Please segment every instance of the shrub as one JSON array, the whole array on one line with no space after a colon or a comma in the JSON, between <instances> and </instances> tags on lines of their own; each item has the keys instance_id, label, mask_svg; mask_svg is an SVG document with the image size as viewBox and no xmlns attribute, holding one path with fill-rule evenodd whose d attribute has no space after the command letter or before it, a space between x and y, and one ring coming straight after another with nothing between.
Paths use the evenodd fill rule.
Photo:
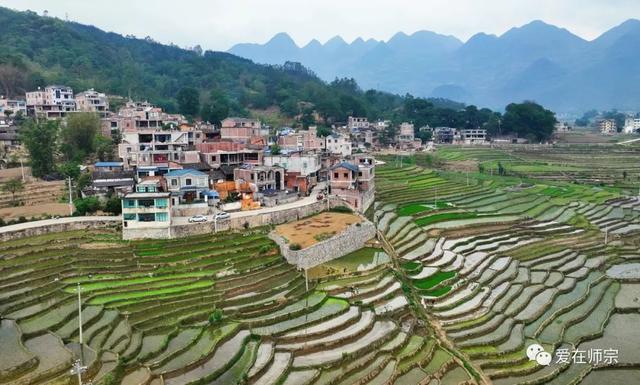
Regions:
<instances>
[{"instance_id":1,"label":"shrub","mask_svg":"<svg viewBox=\"0 0 640 385\"><path fill-rule=\"evenodd\" d=\"M301 250L302 248L300 244L297 243L293 243L289 245L289 249L293 251Z\"/></svg>"},{"instance_id":2,"label":"shrub","mask_svg":"<svg viewBox=\"0 0 640 385\"><path fill-rule=\"evenodd\" d=\"M330 212L345 213L353 213L353 211L351 208L344 206L336 206L338 207L334 207L329 210Z\"/></svg>"},{"instance_id":3,"label":"shrub","mask_svg":"<svg viewBox=\"0 0 640 385\"><path fill-rule=\"evenodd\" d=\"M120 198L116 197L110 197L105 204L104 210L107 212L111 213L114 215L120 215L122 211L121 201Z\"/></svg>"},{"instance_id":4,"label":"shrub","mask_svg":"<svg viewBox=\"0 0 640 385\"><path fill-rule=\"evenodd\" d=\"M77 199L74 201L75 209L74 215L78 215L82 216L90 213L94 213L100 209L101 209L101 205L99 200L95 197L91 197L83 199Z\"/></svg>"},{"instance_id":5,"label":"shrub","mask_svg":"<svg viewBox=\"0 0 640 385\"><path fill-rule=\"evenodd\" d=\"M210 325L214 325L219 323L222 321L223 317L223 313L222 309L215 308L214 310L209 317L209 321L208 319Z\"/></svg>"}]
</instances>

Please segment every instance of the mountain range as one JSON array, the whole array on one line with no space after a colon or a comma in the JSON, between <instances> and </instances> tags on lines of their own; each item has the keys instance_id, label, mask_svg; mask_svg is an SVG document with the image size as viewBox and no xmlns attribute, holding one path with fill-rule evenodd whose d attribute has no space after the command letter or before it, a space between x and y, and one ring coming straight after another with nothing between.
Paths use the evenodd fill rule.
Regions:
<instances>
[{"instance_id":1,"label":"mountain range","mask_svg":"<svg viewBox=\"0 0 640 385\"><path fill-rule=\"evenodd\" d=\"M322 44L317 39L300 48L287 33L280 33L264 44L236 44L228 52L264 64L282 64L287 61L297 61L314 71L321 79L332 80L337 77L353 77L364 89L373 88L400 94L409 93L416 96L445 98L492 108L503 108L507 103L525 100L534 100L559 112L577 113L591 109L639 110L640 101L640 20L630 19L589 42L565 29L538 21L511 29L500 36L478 33L465 42L454 37L421 30L410 35L400 32L387 41L357 39L350 43L337 36Z\"/></svg>"}]
</instances>

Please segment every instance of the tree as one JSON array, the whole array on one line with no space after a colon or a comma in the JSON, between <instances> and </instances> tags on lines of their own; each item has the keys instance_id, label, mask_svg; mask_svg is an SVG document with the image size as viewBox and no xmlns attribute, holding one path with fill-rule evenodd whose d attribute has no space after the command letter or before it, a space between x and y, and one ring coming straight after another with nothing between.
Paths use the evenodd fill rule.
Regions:
<instances>
[{"instance_id":1,"label":"tree","mask_svg":"<svg viewBox=\"0 0 640 385\"><path fill-rule=\"evenodd\" d=\"M109 198L105 204L104 209L105 211L110 213L114 215L120 215L122 211L121 199L117 197L113 197Z\"/></svg>"},{"instance_id":2,"label":"tree","mask_svg":"<svg viewBox=\"0 0 640 385\"><path fill-rule=\"evenodd\" d=\"M74 215L82 216L87 214L94 213L102 208L99 200L95 197L89 197L87 198L74 200L75 211Z\"/></svg>"},{"instance_id":3,"label":"tree","mask_svg":"<svg viewBox=\"0 0 640 385\"><path fill-rule=\"evenodd\" d=\"M24 144L29 154L31 162L32 174L37 177L41 177L54 171L55 166L54 157L54 152L56 140L58 133L58 121L37 121L29 119L24 122L20 131L21 140Z\"/></svg>"},{"instance_id":4,"label":"tree","mask_svg":"<svg viewBox=\"0 0 640 385\"><path fill-rule=\"evenodd\" d=\"M183 87L178 93L176 97L178 105L179 112L185 115L194 117L198 114L199 110L200 103L199 98L199 92L195 88L187 87Z\"/></svg>"},{"instance_id":5,"label":"tree","mask_svg":"<svg viewBox=\"0 0 640 385\"><path fill-rule=\"evenodd\" d=\"M330 127L321 126L317 128L317 136L320 137L326 137L332 134L333 132Z\"/></svg>"},{"instance_id":6,"label":"tree","mask_svg":"<svg viewBox=\"0 0 640 385\"><path fill-rule=\"evenodd\" d=\"M280 146L276 143L270 147L270 151L272 155L277 155L281 154L281 150Z\"/></svg>"},{"instance_id":7,"label":"tree","mask_svg":"<svg viewBox=\"0 0 640 385\"><path fill-rule=\"evenodd\" d=\"M24 184L21 179L17 178L16 179L12 179L8 181L2 186L2 190L5 192L11 193L12 197L12 202L15 206L16 202L15 195L16 193L24 190Z\"/></svg>"},{"instance_id":8,"label":"tree","mask_svg":"<svg viewBox=\"0 0 640 385\"><path fill-rule=\"evenodd\" d=\"M512 103L507 106L503 119L502 129L503 133L513 133L521 137L527 138L533 141L543 141L549 139L553 133L556 121L555 114L551 111L545 109L540 105L534 102L525 102L520 104Z\"/></svg>"},{"instance_id":9,"label":"tree","mask_svg":"<svg viewBox=\"0 0 640 385\"><path fill-rule=\"evenodd\" d=\"M66 123L61 130L60 139L60 149L65 159L68 161L82 162L87 157L95 153L96 137L100 131L101 124L99 116L94 113L84 113L80 112L72 114L66 119Z\"/></svg>"},{"instance_id":10,"label":"tree","mask_svg":"<svg viewBox=\"0 0 640 385\"><path fill-rule=\"evenodd\" d=\"M96 135L94 139L95 154L100 161L110 161L114 159L114 141L101 135Z\"/></svg>"},{"instance_id":11,"label":"tree","mask_svg":"<svg viewBox=\"0 0 640 385\"><path fill-rule=\"evenodd\" d=\"M79 177L81 172L79 163L68 161L60 164L56 167L58 173L62 174L66 178L71 177L71 179L75 180Z\"/></svg>"},{"instance_id":12,"label":"tree","mask_svg":"<svg viewBox=\"0 0 640 385\"><path fill-rule=\"evenodd\" d=\"M202 106L201 114L201 118L204 120L219 126L222 120L229 116L230 108L230 103L227 97L221 92L217 90L214 90L210 93L208 102Z\"/></svg>"}]
</instances>

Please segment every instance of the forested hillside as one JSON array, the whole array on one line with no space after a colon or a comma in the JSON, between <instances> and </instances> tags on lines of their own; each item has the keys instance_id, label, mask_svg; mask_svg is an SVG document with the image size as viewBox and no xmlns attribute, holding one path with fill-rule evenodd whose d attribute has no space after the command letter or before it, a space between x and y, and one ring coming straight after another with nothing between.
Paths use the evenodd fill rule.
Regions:
<instances>
[{"instance_id":1,"label":"forested hillside","mask_svg":"<svg viewBox=\"0 0 640 385\"><path fill-rule=\"evenodd\" d=\"M0 7L0 92L5 95L22 97L25 91L49 84L60 83L71 86L77 91L92 88L115 95L148 100L171 112L181 110L180 95L196 95L197 106L190 105L188 115L199 115L213 122L228 115L246 115L255 110L279 110L283 117L297 117L304 124L345 122L349 115L366 116L370 119L389 119L396 123L410 120L417 128L425 125L467 128L486 127L491 133L498 127L501 116L488 109L480 109L443 99L426 99L403 96L373 90L363 91L353 79L337 79L329 83L323 81L299 63L288 62L281 66L260 65L228 53L185 49L158 43L149 38L142 39L106 32L94 27L49 17L42 17L32 12L18 12ZM543 135L533 131L531 136L536 138L547 137L548 124ZM518 133L517 118L511 130ZM509 132L510 128L502 124L502 133ZM526 136L528 132L518 132Z\"/></svg>"}]
</instances>

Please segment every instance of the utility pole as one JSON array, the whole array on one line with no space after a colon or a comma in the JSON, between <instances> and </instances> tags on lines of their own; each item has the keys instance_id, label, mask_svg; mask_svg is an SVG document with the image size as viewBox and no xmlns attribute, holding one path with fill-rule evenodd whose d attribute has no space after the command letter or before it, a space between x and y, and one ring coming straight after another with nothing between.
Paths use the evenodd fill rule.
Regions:
<instances>
[{"instance_id":1,"label":"utility pole","mask_svg":"<svg viewBox=\"0 0 640 385\"><path fill-rule=\"evenodd\" d=\"M69 175L68 180L69 199L69 215L71 216L73 215L73 211L72 192L72 187L71 178Z\"/></svg>"},{"instance_id":2,"label":"utility pole","mask_svg":"<svg viewBox=\"0 0 640 385\"><path fill-rule=\"evenodd\" d=\"M82 317L82 309L81 292L81 288L80 283L77 283L77 289L78 305L78 309L79 331L79 343L82 351L83 338Z\"/></svg>"},{"instance_id":3,"label":"utility pole","mask_svg":"<svg viewBox=\"0 0 640 385\"><path fill-rule=\"evenodd\" d=\"M82 373L86 372L87 368L86 366L83 366L83 359L84 353L83 340L82 317L82 309L81 292L81 288L80 283L77 283L78 310L79 332L79 343L80 355L79 359L75 361L73 366L70 372L71 375L76 375L77 377L78 385L83 385L82 378Z\"/></svg>"}]
</instances>

